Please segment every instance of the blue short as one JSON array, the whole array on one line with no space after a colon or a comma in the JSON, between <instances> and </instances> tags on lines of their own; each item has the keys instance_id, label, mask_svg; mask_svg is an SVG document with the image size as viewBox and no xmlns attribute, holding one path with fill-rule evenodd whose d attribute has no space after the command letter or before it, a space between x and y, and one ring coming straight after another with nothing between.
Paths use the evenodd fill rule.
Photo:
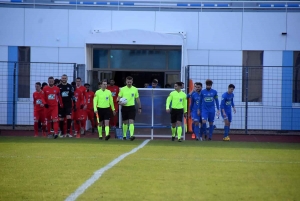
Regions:
<instances>
[{"instance_id":1,"label":"blue short","mask_svg":"<svg viewBox=\"0 0 300 201\"><path fill-rule=\"evenodd\" d=\"M214 122L215 115L215 111L211 111L203 110L201 112L202 120L208 120L208 122Z\"/></svg>"},{"instance_id":2,"label":"blue short","mask_svg":"<svg viewBox=\"0 0 300 201\"><path fill-rule=\"evenodd\" d=\"M194 121L200 122L201 118L201 116L196 113L198 112L192 112L191 115L191 119Z\"/></svg>"},{"instance_id":3,"label":"blue short","mask_svg":"<svg viewBox=\"0 0 300 201\"><path fill-rule=\"evenodd\" d=\"M228 111L225 111L226 115L227 118L225 119L228 119L229 122L232 122L232 113ZM221 111L221 115L224 120L225 120L222 112Z\"/></svg>"}]
</instances>

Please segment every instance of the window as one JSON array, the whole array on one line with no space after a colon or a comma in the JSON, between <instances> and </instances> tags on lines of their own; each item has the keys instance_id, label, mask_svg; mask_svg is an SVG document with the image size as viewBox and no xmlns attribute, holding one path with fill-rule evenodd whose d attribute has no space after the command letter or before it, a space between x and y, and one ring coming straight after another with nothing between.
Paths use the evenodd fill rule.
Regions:
<instances>
[{"instance_id":1,"label":"window","mask_svg":"<svg viewBox=\"0 0 300 201\"><path fill-rule=\"evenodd\" d=\"M98 49L94 49L93 52L93 68L108 68L108 50Z\"/></svg>"},{"instance_id":2,"label":"window","mask_svg":"<svg viewBox=\"0 0 300 201\"><path fill-rule=\"evenodd\" d=\"M246 99L248 96L248 102L262 102L262 89L263 67L263 51L243 51L243 68L242 89L242 101L246 103ZM246 73L247 67L248 69L248 80L246 80L247 78ZM248 83L248 94L246 91L247 85Z\"/></svg>"},{"instance_id":3,"label":"window","mask_svg":"<svg viewBox=\"0 0 300 201\"><path fill-rule=\"evenodd\" d=\"M293 59L294 57L293 74L293 102L296 103L300 103L300 51L296 51L295 50Z\"/></svg>"},{"instance_id":4,"label":"window","mask_svg":"<svg viewBox=\"0 0 300 201\"><path fill-rule=\"evenodd\" d=\"M18 47L18 73L17 71L18 79L18 98L30 98L30 47Z\"/></svg>"}]
</instances>

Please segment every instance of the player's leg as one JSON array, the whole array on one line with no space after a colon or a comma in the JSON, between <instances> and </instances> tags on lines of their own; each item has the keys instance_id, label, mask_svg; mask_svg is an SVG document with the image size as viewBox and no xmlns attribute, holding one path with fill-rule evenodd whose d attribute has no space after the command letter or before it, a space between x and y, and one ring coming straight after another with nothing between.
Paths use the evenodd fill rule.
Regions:
<instances>
[{"instance_id":1,"label":"player's leg","mask_svg":"<svg viewBox=\"0 0 300 201\"><path fill-rule=\"evenodd\" d=\"M232 119L232 113L230 112L227 113L228 118L228 122L227 127L228 125L227 130L227 136L226 136L228 141L230 141L229 133L230 131L230 127Z\"/></svg>"},{"instance_id":2,"label":"player's leg","mask_svg":"<svg viewBox=\"0 0 300 201\"><path fill-rule=\"evenodd\" d=\"M136 111L135 106L129 106L130 108L128 115L129 121L129 127L130 135L130 139L132 142L135 138L134 133L134 124L136 113Z\"/></svg>"},{"instance_id":3,"label":"player's leg","mask_svg":"<svg viewBox=\"0 0 300 201\"><path fill-rule=\"evenodd\" d=\"M38 111L34 111L34 137L38 137L38 135L39 125L38 125L40 117L39 116L39 112Z\"/></svg>"},{"instance_id":4,"label":"player's leg","mask_svg":"<svg viewBox=\"0 0 300 201\"><path fill-rule=\"evenodd\" d=\"M202 125L201 129L202 127L202 132L205 138L206 141L207 137L207 128L206 121L208 117L208 113L207 110L203 110L201 111L202 121Z\"/></svg>"},{"instance_id":5,"label":"player's leg","mask_svg":"<svg viewBox=\"0 0 300 201\"><path fill-rule=\"evenodd\" d=\"M104 120L104 115L103 108L98 108L99 123L98 127L98 131L99 139L102 140L102 127Z\"/></svg>"},{"instance_id":6,"label":"player's leg","mask_svg":"<svg viewBox=\"0 0 300 201\"><path fill-rule=\"evenodd\" d=\"M80 132L81 130L80 134L85 135L86 125L87 117L87 113L85 109L82 109L81 113L82 111L82 118L80 122L81 122L81 129Z\"/></svg>"},{"instance_id":7,"label":"player's leg","mask_svg":"<svg viewBox=\"0 0 300 201\"><path fill-rule=\"evenodd\" d=\"M58 126L59 128L58 123L58 107L60 106L53 106L52 109L51 115L53 122L54 136L54 138L55 140L58 136Z\"/></svg>"},{"instance_id":8,"label":"player's leg","mask_svg":"<svg viewBox=\"0 0 300 201\"><path fill-rule=\"evenodd\" d=\"M214 124L215 111L211 112L209 112L208 115L209 129L209 139L207 140L212 140L212 138L214 127L213 122Z\"/></svg>"},{"instance_id":9,"label":"player's leg","mask_svg":"<svg viewBox=\"0 0 300 201\"><path fill-rule=\"evenodd\" d=\"M223 115L223 112L221 112L221 117L223 118L224 124L224 130L223 141L227 141L228 131L228 123L229 123L227 114L225 111L226 116Z\"/></svg>"},{"instance_id":10,"label":"player's leg","mask_svg":"<svg viewBox=\"0 0 300 201\"><path fill-rule=\"evenodd\" d=\"M172 138L171 138L173 142L175 140L176 132L176 122L177 120L176 115L173 109L171 109L170 115L171 125L171 130Z\"/></svg>"},{"instance_id":11,"label":"player's leg","mask_svg":"<svg viewBox=\"0 0 300 201\"><path fill-rule=\"evenodd\" d=\"M65 107L66 107L64 104L64 108L60 108L60 106L58 110L59 122L59 129L60 127L59 137L61 138L63 137L64 125L65 111Z\"/></svg>"},{"instance_id":12,"label":"player's leg","mask_svg":"<svg viewBox=\"0 0 300 201\"><path fill-rule=\"evenodd\" d=\"M191 115L194 126L194 133L196 136L196 140L199 140L200 139L199 130L199 115L198 117L197 112L192 112L192 113Z\"/></svg>"},{"instance_id":13,"label":"player's leg","mask_svg":"<svg viewBox=\"0 0 300 201\"><path fill-rule=\"evenodd\" d=\"M70 133L71 129L72 119L72 106L68 106L70 107L66 107L65 111L66 119L67 126L66 131L66 136L69 137L73 137Z\"/></svg>"},{"instance_id":14,"label":"player's leg","mask_svg":"<svg viewBox=\"0 0 300 201\"><path fill-rule=\"evenodd\" d=\"M109 121L111 113L111 112L110 108L104 108L104 116L103 114L104 118L105 132L106 135L105 140L109 140L110 138L109 129L110 131L109 125L110 119Z\"/></svg>"},{"instance_id":15,"label":"player's leg","mask_svg":"<svg viewBox=\"0 0 300 201\"><path fill-rule=\"evenodd\" d=\"M40 110L39 113L39 120L41 123L42 129L42 133L43 137L46 137L46 120L44 110Z\"/></svg>"},{"instance_id":16,"label":"player's leg","mask_svg":"<svg viewBox=\"0 0 300 201\"><path fill-rule=\"evenodd\" d=\"M94 133L95 123L94 117L94 113L93 110L88 110L87 113L88 118L90 121L92 128L92 133Z\"/></svg>"},{"instance_id":17,"label":"player's leg","mask_svg":"<svg viewBox=\"0 0 300 201\"><path fill-rule=\"evenodd\" d=\"M178 142L181 142L182 130L182 123L183 115L183 111L182 109L178 109L174 112L176 112L176 120L177 132Z\"/></svg>"},{"instance_id":18,"label":"player's leg","mask_svg":"<svg viewBox=\"0 0 300 201\"><path fill-rule=\"evenodd\" d=\"M126 138L128 127L129 116L128 111L128 107L122 107L121 111L122 113L122 122L123 120L122 124L123 123L122 127L123 133L123 140L126 140Z\"/></svg>"}]
</instances>

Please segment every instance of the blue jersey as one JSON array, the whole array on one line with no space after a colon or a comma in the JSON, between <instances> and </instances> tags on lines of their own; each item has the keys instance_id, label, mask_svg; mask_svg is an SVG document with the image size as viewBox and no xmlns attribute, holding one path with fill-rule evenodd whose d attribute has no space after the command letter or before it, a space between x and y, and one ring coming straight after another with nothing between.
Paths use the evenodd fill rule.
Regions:
<instances>
[{"instance_id":1,"label":"blue jersey","mask_svg":"<svg viewBox=\"0 0 300 201\"><path fill-rule=\"evenodd\" d=\"M194 90L191 95L189 94L187 94L187 98L191 98L192 96L195 92Z\"/></svg>"},{"instance_id":2,"label":"blue jersey","mask_svg":"<svg viewBox=\"0 0 300 201\"><path fill-rule=\"evenodd\" d=\"M201 90L199 93L195 92L192 93L190 97L191 97L190 107L190 111L193 112L197 112L198 108L199 108L200 100L200 96Z\"/></svg>"},{"instance_id":3,"label":"blue jersey","mask_svg":"<svg viewBox=\"0 0 300 201\"><path fill-rule=\"evenodd\" d=\"M200 100L199 109L201 110L205 110L209 112L214 112L215 110L215 103L217 108L219 111L219 103L218 98L217 91L213 89L207 90L208 89L203 89L200 94Z\"/></svg>"},{"instance_id":4,"label":"blue jersey","mask_svg":"<svg viewBox=\"0 0 300 201\"><path fill-rule=\"evenodd\" d=\"M220 103L220 108L225 110L227 112L231 112L231 107L234 107L234 100L233 102L234 95L233 93L229 94L230 93L226 92L222 95L221 105Z\"/></svg>"}]
</instances>

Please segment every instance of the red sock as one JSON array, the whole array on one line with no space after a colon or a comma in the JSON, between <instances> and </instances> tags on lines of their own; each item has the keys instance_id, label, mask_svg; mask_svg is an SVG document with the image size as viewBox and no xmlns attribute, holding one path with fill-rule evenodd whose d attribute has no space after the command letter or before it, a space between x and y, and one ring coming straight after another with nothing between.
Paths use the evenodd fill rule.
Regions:
<instances>
[{"instance_id":1,"label":"red sock","mask_svg":"<svg viewBox=\"0 0 300 201\"><path fill-rule=\"evenodd\" d=\"M78 122L74 122L74 126L75 130L77 133L78 135L80 132L80 124L79 126Z\"/></svg>"},{"instance_id":2,"label":"red sock","mask_svg":"<svg viewBox=\"0 0 300 201\"><path fill-rule=\"evenodd\" d=\"M34 122L34 134L37 135L38 135L38 122Z\"/></svg>"},{"instance_id":3,"label":"red sock","mask_svg":"<svg viewBox=\"0 0 300 201\"><path fill-rule=\"evenodd\" d=\"M42 127L43 132L46 132L46 125L43 124Z\"/></svg>"},{"instance_id":4,"label":"red sock","mask_svg":"<svg viewBox=\"0 0 300 201\"><path fill-rule=\"evenodd\" d=\"M86 119L84 119L79 122L81 122L81 126L85 131L86 127Z\"/></svg>"},{"instance_id":5,"label":"red sock","mask_svg":"<svg viewBox=\"0 0 300 201\"><path fill-rule=\"evenodd\" d=\"M56 121L57 122L53 122L53 127L55 135L56 134L58 134L58 122Z\"/></svg>"},{"instance_id":6,"label":"red sock","mask_svg":"<svg viewBox=\"0 0 300 201\"><path fill-rule=\"evenodd\" d=\"M50 134L51 128L51 122L48 121L47 124L47 129L49 134Z\"/></svg>"}]
</instances>

